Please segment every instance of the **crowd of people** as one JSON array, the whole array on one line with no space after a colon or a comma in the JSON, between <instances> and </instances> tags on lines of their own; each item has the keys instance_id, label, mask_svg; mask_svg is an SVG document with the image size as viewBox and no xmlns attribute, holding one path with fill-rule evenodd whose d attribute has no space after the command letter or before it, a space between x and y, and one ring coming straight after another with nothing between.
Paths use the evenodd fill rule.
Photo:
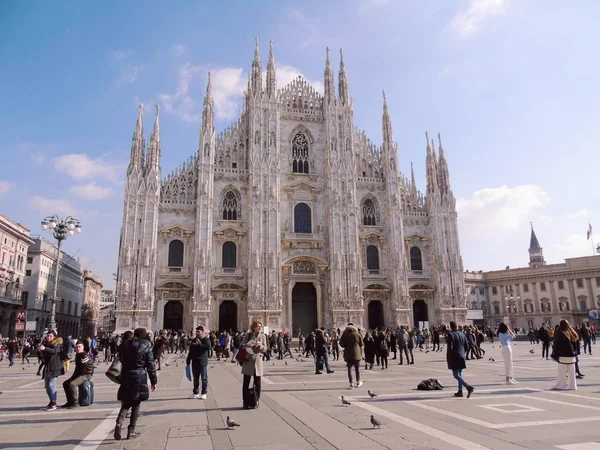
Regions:
<instances>
[{"instance_id":1,"label":"crowd of people","mask_svg":"<svg viewBox=\"0 0 600 450\"><path fill-rule=\"evenodd\" d=\"M295 356L292 351L292 337L287 331L274 331L264 334L261 321L254 321L248 332L221 331L205 331L201 325L189 333L183 330L160 330L156 335L142 328L120 334L83 338L59 337L56 330L49 330L45 335L0 340L0 361L6 356L10 367L14 367L17 359L31 364L29 358L38 356L38 375L42 376L49 401L46 410L57 410L57 381L60 376L68 376L63 385L66 401L62 408L78 407L78 388L91 379L103 353L105 362L120 361L122 368L117 399L121 404L114 431L114 439L122 439L122 425L129 412L130 420L127 432L128 440L137 437L136 425L141 404L158 386L157 371L161 370L161 361L166 354L186 355L186 363L193 386L191 399L206 399L208 392L208 364L210 358L240 363L243 377L242 390L243 409L253 409L260 405L261 379L264 374L264 362L273 360L313 358L316 375L334 373L329 361L339 361L341 356L346 365L350 389L362 387L360 369L371 370L376 366L385 371L390 361L397 360L399 364L415 364L415 352L446 352L447 364L457 382L456 397L462 397L465 388L469 399L475 388L461 376L467 361L482 359L485 352L481 345L487 339L492 343L497 335L504 363L506 384L518 384L514 372L512 344L518 333L502 322L495 331L488 327L458 326L455 322L422 330L405 326L364 330L350 323L343 329L326 330L322 327L299 335ZM557 380L554 390L577 389L576 379L584 376L578 367L582 344L585 353L592 354L592 345L596 339L596 330L587 323L574 327L565 319L553 328L543 325L528 332L530 343L542 344L542 358L557 361Z\"/></svg>"}]
</instances>

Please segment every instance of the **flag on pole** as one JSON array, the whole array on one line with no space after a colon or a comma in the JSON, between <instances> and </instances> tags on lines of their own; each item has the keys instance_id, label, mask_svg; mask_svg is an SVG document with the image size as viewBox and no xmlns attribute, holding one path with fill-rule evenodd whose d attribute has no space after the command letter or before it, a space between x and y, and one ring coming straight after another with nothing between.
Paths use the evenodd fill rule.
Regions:
<instances>
[{"instance_id":1,"label":"flag on pole","mask_svg":"<svg viewBox=\"0 0 600 450\"><path fill-rule=\"evenodd\" d=\"M592 227L590 223L588 223L588 228L586 236L587 236L587 240L589 240L592 234Z\"/></svg>"}]
</instances>

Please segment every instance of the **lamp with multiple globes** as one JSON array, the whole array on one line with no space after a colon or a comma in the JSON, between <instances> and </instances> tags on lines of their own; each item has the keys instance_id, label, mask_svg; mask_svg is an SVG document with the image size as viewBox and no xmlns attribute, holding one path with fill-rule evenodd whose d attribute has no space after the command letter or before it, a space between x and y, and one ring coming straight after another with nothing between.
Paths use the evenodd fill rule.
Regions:
<instances>
[{"instance_id":1,"label":"lamp with multiple globes","mask_svg":"<svg viewBox=\"0 0 600 450\"><path fill-rule=\"evenodd\" d=\"M57 292L60 269L60 250L62 241L76 233L81 233L82 229L82 226L79 220L71 216L67 216L65 219L61 219L56 215L45 217L41 222L41 229L45 231L49 230L57 241L57 252L55 264L55 276L53 290L53 295L51 299L51 311L49 323L49 329L56 329L56 310Z\"/></svg>"}]
</instances>

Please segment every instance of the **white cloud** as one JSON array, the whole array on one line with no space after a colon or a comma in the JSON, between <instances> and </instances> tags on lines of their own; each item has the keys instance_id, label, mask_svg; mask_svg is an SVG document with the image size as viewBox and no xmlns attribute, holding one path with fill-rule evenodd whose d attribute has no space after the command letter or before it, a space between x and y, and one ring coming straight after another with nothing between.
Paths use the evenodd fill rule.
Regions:
<instances>
[{"instance_id":1,"label":"white cloud","mask_svg":"<svg viewBox=\"0 0 600 450\"><path fill-rule=\"evenodd\" d=\"M171 47L171 53L172 55L177 57L181 56L185 53L186 47L182 44L177 44Z\"/></svg>"},{"instance_id":2,"label":"white cloud","mask_svg":"<svg viewBox=\"0 0 600 450\"><path fill-rule=\"evenodd\" d=\"M27 203L28 207L33 210L37 211L40 216L41 217L53 214L57 214L63 216L80 214L79 213L78 209L73 206L69 200L63 199L52 199L37 195L30 198Z\"/></svg>"},{"instance_id":3,"label":"white cloud","mask_svg":"<svg viewBox=\"0 0 600 450\"><path fill-rule=\"evenodd\" d=\"M14 187L14 183L6 181L1 181L0 179L0 195L6 194L11 191Z\"/></svg>"},{"instance_id":4,"label":"white cloud","mask_svg":"<svg viewBox=\"0 0 600 450\"><path fill-rule=\"evenodd\" d=\"M121 72L117 82L118 85L122 84L131 83L135 82L139 76L142 72L144 67L143 65L125 65L121 70Z\"/></svg>"},{"instance_id":5,"label":"white cloud","mask_svg":"<svg viewBox=\"0 0 600 450\"><path fill-rule=\"evenodd\" d=\"M54 159L54 169L61 173L64 173L75 179L86 179L103 178L112 181L118 181L122 176L122 164L108 161L103 157L91 158L86 154L66 154L58 157Z\"/></svg>"},{"instance_id":6,"label":"white cloud","mask_svg":"<svg viewBox=\"0 0 600 450\"><path fill-rule=\"evenodd\" d=\"M587 219L590 215L590 211L587 209L583 208L571 213L566 213L568 214L563 215L561 219L570 221L574 220L575 221L583 221L584 224Z\"/></svg>"},{"instance_id":7,"label":"white cloud","mask_svg":"<svg viewBox=\"0 0 600 450\"><path fill-rule=\"evenodd\" d=\"M508 0L470 0L467 9L460 12L453 17L448 27L451 32L461 38L467 38L473 35L479 31L485 21L495 16L501 15L505 15L508 7Z\"/></svg>"},{"instance_id":8,"label":"white cloud","mask_svg":"<svg viewBox=\"0 0 600 450\"><path fill-rule=\"evenodd\" d=\"M549 202L549 198L542 188L536 185L522 185L510 188L506 186L496 188L487 188L475 191L469 199L462 198L457 200L457 208L459 223L459 228L465 236L494 236L510 230L518 230L523 224L528 222L539 210Z\"/></svg>"},{"instance_id":9,"label":"white cloud","mask_svg":"<svg viewBox=\"0 0 600 450\"><path fill-rule=\"evenodd\" d=\"M241 97L247 85L247 79L244 77L243 68L224 68L211 71L212 89L213 97L215 104L215 112L218 119L235 119L239 112L239 108L241 104Z\"/></svg>"},{"instance_id":10,"label":"white cloud","mask_svg":"<svg viewBox=\"0 0 600 450\"><path fill-rule=\"evenodd\" d=\"M206 70L201 66L193 66L188 62L179 68L177 89L174 94L168 94L162 93L157 96L167 112L174 114L182 120L186 122L198 122L201 117L199 107L199 103L190 95L190 89L193 79L197 73Z\"/></svg>"},{"instance_id":11,"label":"white cloud","mask_svg":"<svg viewBox=\"0 0 600 450\"><path fill-rule=\"evenodd\" d=\"M292 66L282 64L277 66L276 71L277 81L278 87L281 88L285 86L293 80L299 76L301 76L311 84L313 88L323 96L324 90L324 85L322 81L316 80L310 80L301 72L296 68Z\"/></svg>"},{"instance_id":12,"label":"white cloud","mask_svg":"<svg viewBox=\"0 0 600 450\"><path fill-rule=\"evenodd\" d=\"M110 197L114 195L114 191L109 187L97 185L95 182L93 182L83 185L72 186L69 190L73 194L78 197L88 200L98 200Z\"/></svg>"}]
</instances>

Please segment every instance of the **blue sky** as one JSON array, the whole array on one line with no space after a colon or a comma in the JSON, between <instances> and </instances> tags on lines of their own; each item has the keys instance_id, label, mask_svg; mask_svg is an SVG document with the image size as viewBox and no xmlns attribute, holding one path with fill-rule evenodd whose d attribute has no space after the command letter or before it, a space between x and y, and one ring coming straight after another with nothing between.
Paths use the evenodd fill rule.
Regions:
<instances>
[{"instance_id":1,"label":"blue sky","mask_svg":"<svg viewBox=\"0 0 600 450\"><path fill-rule=\"evenodd\" d=\"M152 104L161 104L162 170L165 175L196 151L207 71L212 69L218 131L236 119L251 63L255 37L259 37L262 60L266 66L269 38L274 41L279 87L299 73L322 89L326 45L332 49L333 67L339 67L338 48L343 47L355 112L355 123L376 142L381 143L381 89L386 90L402 171L407 172L412 160L421 189L425 187L425 132L441 132L459 212L462 253L466 270L493 269L526 265L531 220L549 263L593 253L585 235L589 221L594 227L594 240L600 244L600 197L597 193L600 132L600 63L598 57L600 2L583 0L574 3L555 0L478 0L428 1L358 0L329 2L265 1L173 2L3 2L0 6L0 99L1 137L0 212L38 232L40 218L53 213L76 216L84 223L84 232L66 241L65 250L83 257L84 265L103 277L108 288L113 284L111 274L116 271L118 239L121 225L123 182L139 102L146 104L145 134L148 140L153 121Z\"/></svg>"}]
</instances>

